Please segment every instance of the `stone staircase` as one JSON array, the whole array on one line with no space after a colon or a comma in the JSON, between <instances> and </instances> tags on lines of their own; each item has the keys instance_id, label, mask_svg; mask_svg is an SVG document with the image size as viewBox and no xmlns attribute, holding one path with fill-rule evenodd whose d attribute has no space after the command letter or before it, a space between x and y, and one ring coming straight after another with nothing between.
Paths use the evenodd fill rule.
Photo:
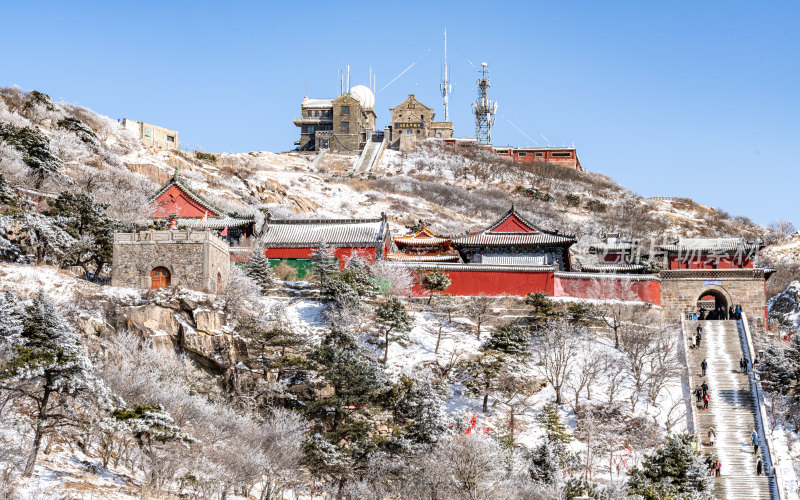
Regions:
<instances>
[{"instance_id":1,"label":"stone staircase","mask_svg":"<svg viewBox=\"0 0 800 500\"><path fill-rule=\"evenodd\" d=\"M714 496L719 499L734 500L770 500L777 498L774 479L766 475L756 476L756 459L751 442L751 433L758 426L756 398L752 391L748 375L740 373L739 362L743 355L743 333L738 321L686 321L685 326L687 335L695 335L698 324L704 328L700 348L689 349L687 359L693 383L692 392L705 380L709 387L710 401L708 410L703 410L701 405L696 405L696 427L699 437L701 453L710 453L722 462L721 477L714 480ZM761 441L760 454L766 471L769 462L764 454L763 432L758 428ZM718 440L714 446L710 446L707 435L709 427L714 427ZM708 362L707 376L702 378L700 365L704 358ZM692 394L692 405L696 401Z\"/></svg>"},{"instance_id":2,"label":"stone staircase","mask_svg":"<svg viewBox=\"0 0 800 500\"><path fill-rule=\"evenodd\" d=\"M372 169L372 168L379 158L379 155L382 151L385 145L385 138L379 141L372 137L366 144L353 169L354 173L359 174L364 173Z\"/></svg>"}]
</instances>

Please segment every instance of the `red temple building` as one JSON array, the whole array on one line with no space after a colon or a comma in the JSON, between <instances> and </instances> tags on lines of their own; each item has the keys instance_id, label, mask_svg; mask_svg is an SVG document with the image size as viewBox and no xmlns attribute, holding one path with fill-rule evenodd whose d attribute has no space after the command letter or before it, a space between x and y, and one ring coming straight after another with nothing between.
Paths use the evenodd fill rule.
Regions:
<instances>
[{"instance_id":1,"label":"red temple building","mask_svg":"<svg viewBox=\"0 0 800 500\"><path fill-rule=\"evenodd\" d=\"M622 238L619 233L614 234L605 234L601 242L591 244L588 250L590 254L598 256L598 262L590 264L583 265L582 270L586 272L625 273L642 273L646 270L646 266L640 263L640 259L639 242L635 240L626 240Z\"/></svg>"},{"instance_id":2,"label":"red temple building","mask_svg":"<svg viewBox=\"0 0 800 500\"><path fill-rule=\"evenodd\" d=\"M756 255L763 245L760 241L748 241L743 238L676 238L672 244L661 245L657 248L664 253L666 268L670 270L687 269L748 269L753 268Z\"/></svg>"},{"instance_id":3,"label":"red temple building","mask_svg":"<svg viewBox=\"0 0 800 500\"><path fill-rule=\"evenodd\" d=\"M381 214L381 218L359 219L268 219L260 239L266 256L274 267L283 261L298 270L298 278L303 278L308 269L313 251L324 244L333 249L334 255L338 260L342 269L349 258L358 255L372 261L383 258L389 251L390 235L386 214Z\"/></svg>"},{"instance_id":4,"label":"red temple building","mask_svg":"<svg viewBox=\"0 0 800 500\"><path fill-rule=\"evenodd\" d=\"M455 263L460 261L460 257L457 251L452 248L452 238L436 234L427 228L424 222L420 221L421 229L393 239L397 251L386 255L386 260L405 262L432 262Z\"/></svg>"},{"instance_id":5,"label":"red temple building","mask_svg":"<svg viewBox=\"0 0 800 500\"><path fill-rule=\"evenodd\" d=\"M176 169L172 178L151 198L150 203L152 208L151 219L161 220L175 227L187 227L224 233L219 235L231 245L235 245L252 236L254 231L255 219L253 215L242 215L229 213L221 209L188 187L180 178Z\"/></svg>"},{"instance_id":6,"label":"red temple building","mask_svg":"<svg viewBox=\"0 0 800 500\"><path fill-rule=\"evenodd\" d=\"M546 231L538 228L518 213L512 204L511 209L498 220L484 230L453 239L453 245L458 251L464 263L475 264L528 266L552 266L561 271L570 271L569 247L577 241L573 236L559 234L557 231Z\"/></svg>"}]
</instances>

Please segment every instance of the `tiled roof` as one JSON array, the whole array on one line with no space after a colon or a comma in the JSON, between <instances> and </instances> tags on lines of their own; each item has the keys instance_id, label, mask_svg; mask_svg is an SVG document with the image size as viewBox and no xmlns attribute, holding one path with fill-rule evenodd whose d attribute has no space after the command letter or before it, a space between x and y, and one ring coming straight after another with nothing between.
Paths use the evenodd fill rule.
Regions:
<instances>
[{"instance_id":1,"label":"tiled roof","mask_svg":"<svg viewBox=\"0 0 800 500\"><path fill-rule=\"evenodd\" d=\"M445 263L443 264L429 263L410 263L396 262L395 265L410 267L423 270L433 270L440 269L446 271L473 271L496 272L519 272L542 273L552 273L556 270L554 266L528 266L498 265Z\"/></svg>"},{"instance_id":2,"label":"tiled roof","mask_svg":"<svg viewBox=\"0 0 800 500\"><path fill-rule=\"evenodd\" d=\"M516 211L513 204L511 208L503 217L482 231L453 239L453 244L460 247L469 246L508 246L523 245L527 246L534 245L571 245L577 241L573 236L565 235L539 229ZM530 232L498 232L498 228L512 216L520 223L528 228Z\"/></svg>"},{"instance_id":3,"label":"tiled roof","mask_svg":"<svg viewBox=\"0 0 800 500\"><path fill-rule=\"evenodd\" d=\"M225 216L219 217L210 218L206 221L199 223L200 219L192 218L180 218L176 221L179 227L190 226L195 226L201 229L207 229L222 230L226 227L231 228L236 228L249 225L254 223L254 217L238 217Z\"/></svg>"},{"instance_id":4,"label":"tiled roof","mask_svg":"<svg viewBox=\"0 0 800 500\"><path fill-rule=\"evenodd\" d=\"M424 226L418 231L405 235L394 238L394 242L405 245L415 245L419 246L432 245L442 245L451 242L452 239L434 233Z\"/></svg>"},{"instance_id":5,"label":"tiled roof","mask_svg":"<svg viewBox=\"0 0 800 500\"><path fill-rule=\"evenodd\" d=\"M454 239L453 243L458 246L495 246L534 245L560 245L571 244L576 241L574 237L548 234L521 233L511 234L482 234L480 233Z\"/></svg>"},{"instance_id":6,"label":"tiled roof","mask_svg":"<svg viewBox=\"0 0 800 500\"><path fill-rule=\"evenodd\" d=\"M385 256L386 260L401 262L457 262L460 260L460 256L456 253L432 254L427 255L423 254L415 255L398 252L396 253L390 253Z\"/></svg>"},{"instance_id":7,"label":"tiled roof","mask_svg":"<svg viewBox=\"0 0 800 500\"><path fill-rule=\"evenodd\" d=\"M589 265L584 265L582 270L588 272L615 273L640 272L645 270L646 266L639 264L591 264Z\"/></svg>"},{"instance_id":8,"label":"tiled roof","mask_svg":"<svg viewBox=\"0 0 800 500\"><path fill-rule=\"evenodd\" d=\"M556 272L553 276L563 279L579 279L588 278L600 280L616 280L639 281L649 281L660 282L661 280L659 275L647 274L625 274L603 273L579 272Z\"/></svg>"},{"instance_id":9,"label":"tiled roof","mask_svg":"<svg viewBox=\"0 0 800 500\"><path fill-rule=\"evenodd\" d=\"M388 235L388 225L383 217L375 219L325 219L271 220L267 222L267 227L261 238L262 244L266 247L316 247L322 242L332 246L353 246L357 245L374 246L384 240Z\"/></svg>"},{"instance_id":10,"label":"tiled roof","mask_svg":"<svg viewBox=\"0 0 800 500\"><path fill-rule=\"evenodd\" d=\"M694 252L735 252L739 251L743 252L756 251L764 246L758 241L747 241L742 238L677 238L673 244L659 246L659 249L663 251L687 253Z\"/></svg>"},{"instance_id":11,"label":"tiled roof","mask_svg":"<svg viewBox=\"0 0 800 500\"><path fill-rule=\"evenodd\" d=\"M502 265L525 266L543 266L550 265L546 261L547 257L544 255L501 255L483 254L481 257L481 263L484 265Z\"/></svg>"},{"instance_id":12,"label":"tiled roof","mask_svg":"<svg viewBox=\"0 0 800 500\"><path fill-rule=\"evenodd\" d=\"M173 176L149 201L152 204L171 187L175 185L193 200L201 205L208 210L213 212L221 216L228 216L229 214L216 206L198 194L181 181L177 174L177 168L176 172Z\"/></svg>"}]
</instances>

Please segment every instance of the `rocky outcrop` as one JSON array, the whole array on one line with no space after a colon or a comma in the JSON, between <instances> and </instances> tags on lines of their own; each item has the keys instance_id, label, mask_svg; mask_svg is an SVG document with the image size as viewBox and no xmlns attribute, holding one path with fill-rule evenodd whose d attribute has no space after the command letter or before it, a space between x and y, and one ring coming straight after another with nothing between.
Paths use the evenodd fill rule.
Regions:
<instances>
[{"instance_id":1,"label":"rocky outcrop","mask_svg":"<svg viewBox=\"0 0 800 500\"><path fill-rule=\"evenodd\" d=\"M239 362L246 358L246 347L236 340L228 327L225 315L208 303L201 303L190 296L162 301L154 301L143 305L127 306L120 313L128 330L135 331L157 348L173 350L177 348L190 354L201 366L215 374L223 374Z\"/></svg>"},{"instance_id":2,"label":"rocky outcrop","mask_svg":"<svg viewBox=\"0 0 800 500\"><path fill-rule=\"evenodd\" d=\"M800 281L792 281L786 289L769 300L768 305L771 316L779 315L788 323L793 323L796 327L800 325Z\"/></svg>"}]
</instances>

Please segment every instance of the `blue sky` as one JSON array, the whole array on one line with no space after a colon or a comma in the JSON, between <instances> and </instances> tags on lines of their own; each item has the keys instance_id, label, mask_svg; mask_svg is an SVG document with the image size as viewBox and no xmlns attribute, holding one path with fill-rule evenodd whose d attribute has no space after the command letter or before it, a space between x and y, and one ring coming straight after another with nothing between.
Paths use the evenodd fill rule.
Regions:
<instances>
[{"instance_id":1,"label":"blue sky","mask_svg":"<svg viewBox=\"0 0 800 500\"><path fill-rule=\"evenodd\" d=\"M73 2L16 2L4 4L0 21L0 84L44 91L57 99L80 103L108 116L147 121L180 130L182 144L210 151L289 150L300 134L291 119L297 115L307 85L310 97L335 97L340 60L351 66L351 84L368 82L371 67L377 78L376 109L380 126L388 122L389 110L411 93L442 115L438 87L442 62L442 30L448 28L448 55L454 87L450 113L458 136L475 135L470 103L475 97L476 67L484 60L490 65L490 97L500 102L493 136L495 145L535 146L573 144L587 170L603 172L642 195L691 196L696 201L765 223L781 218L800 224L796 200L798 186L800 39L796 22L800 14L800 2L386 2ZM415 66L387 87L383 88L413 62Z\"/></svg>"}]
</instances>

